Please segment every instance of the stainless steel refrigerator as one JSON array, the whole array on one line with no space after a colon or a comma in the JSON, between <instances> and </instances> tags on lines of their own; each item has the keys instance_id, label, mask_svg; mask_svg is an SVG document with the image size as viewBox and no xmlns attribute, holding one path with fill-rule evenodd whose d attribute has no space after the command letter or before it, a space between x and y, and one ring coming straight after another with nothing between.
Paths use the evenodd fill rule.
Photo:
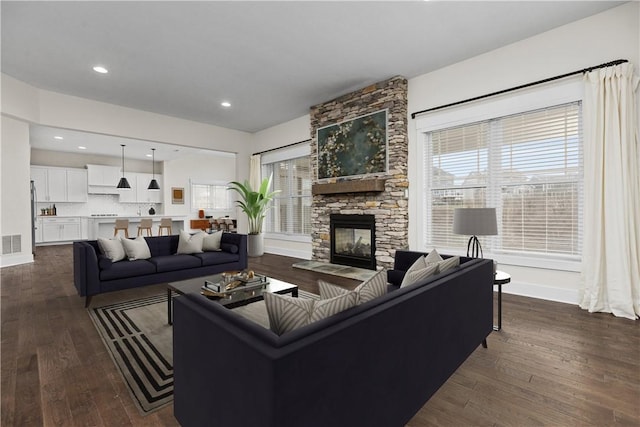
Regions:
<instances>
[{"instance_id":1,"label":"stainless steel refrigerator","mask_svg":"<svg viewBox=\"0 0 640 427\"><path fill-rule=\"evenodd\" d=\"M36 248L35 244L35 240L37 225L37 192L35 184L33 180L30 181L31 205L31 210L32 232L32 253L35 257Z\"/></svg>"}]
</instances>

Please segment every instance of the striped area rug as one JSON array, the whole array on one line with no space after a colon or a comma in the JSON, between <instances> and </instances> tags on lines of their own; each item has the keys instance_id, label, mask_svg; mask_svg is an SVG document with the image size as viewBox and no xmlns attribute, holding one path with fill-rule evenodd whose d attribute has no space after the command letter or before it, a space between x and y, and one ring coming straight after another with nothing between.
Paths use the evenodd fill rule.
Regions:
<instances>
[{"instance_id":1,"label":"striped area rug","mask_svg":"<svg viewBox=\"0 0 640 427\"><path fill-rule=\"evenodd\" d=\"M167 324L167 297L165 292L154 296L116 303L88 309L89 314L111 357L122 375L136 405L143 414L148 414L173 402L173 369L172 326ZM236 309L242 315L263 325L269 327L263 300ZM300 290L299 298L319 298L316 295Z\"/></svg>"}]
</instances>

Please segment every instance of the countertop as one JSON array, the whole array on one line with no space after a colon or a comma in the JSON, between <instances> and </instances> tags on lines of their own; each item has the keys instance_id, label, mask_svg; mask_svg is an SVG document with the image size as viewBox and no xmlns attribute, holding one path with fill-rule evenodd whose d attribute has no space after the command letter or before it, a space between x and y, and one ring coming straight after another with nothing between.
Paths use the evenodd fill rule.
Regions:
<instances>
[{"instance_id":1,"label":"countertop","mask_svg":"<svg viewBox=\"0 0 640 427\"><path fill-rule=\"evenodd\" d=\"M189 217L186 215L160 215L156 214L154 215L133 215L111 216L98 216L76 215L38 215L37 217L38 219L61 218L78 218L97 219L101 220L106 219L126 219L135 220L143 218L148 218L160 220L161 218L168 217L178 220L182 220Z\"/></svg>"}]
</instances>

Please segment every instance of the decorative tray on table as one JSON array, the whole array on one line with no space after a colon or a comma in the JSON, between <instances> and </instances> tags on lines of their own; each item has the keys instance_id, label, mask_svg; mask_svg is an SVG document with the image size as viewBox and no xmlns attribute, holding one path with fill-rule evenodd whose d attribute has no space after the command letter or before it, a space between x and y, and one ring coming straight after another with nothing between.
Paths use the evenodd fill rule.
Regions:
<instances>
[{"instance_id":1,"label":"decorative tray on table","mask_svg":"<svg viewBox=\"0 0 640 427\"><path fill-rule=\"evenodd\" d=\"M242 291L249 291L261 288L270 282L267 277L263 275L255 274L251 271L247 272L226 272L222 274L222 281L216 282L205 280L205 283L202 287L201 294L210 297L227 297L235 292Z\"/></svg>"}]
</instances>

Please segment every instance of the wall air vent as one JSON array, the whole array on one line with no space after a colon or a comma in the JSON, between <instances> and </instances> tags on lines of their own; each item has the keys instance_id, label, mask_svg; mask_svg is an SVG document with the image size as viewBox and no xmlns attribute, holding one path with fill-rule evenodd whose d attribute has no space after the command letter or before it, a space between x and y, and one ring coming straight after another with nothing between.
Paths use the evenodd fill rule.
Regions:
<instances>
[{"instance_id":1,"label":"wall air vent","mask_svg":"<svg viewBox=\"0 0 640 427\"><path fill-rule=\"evenodd\" d=\"M21 245L21 235L8 235L6 236L2 236L2 254L5 255L14 253L18 253L22 252Z\"/></svg>"}]
</instances>

